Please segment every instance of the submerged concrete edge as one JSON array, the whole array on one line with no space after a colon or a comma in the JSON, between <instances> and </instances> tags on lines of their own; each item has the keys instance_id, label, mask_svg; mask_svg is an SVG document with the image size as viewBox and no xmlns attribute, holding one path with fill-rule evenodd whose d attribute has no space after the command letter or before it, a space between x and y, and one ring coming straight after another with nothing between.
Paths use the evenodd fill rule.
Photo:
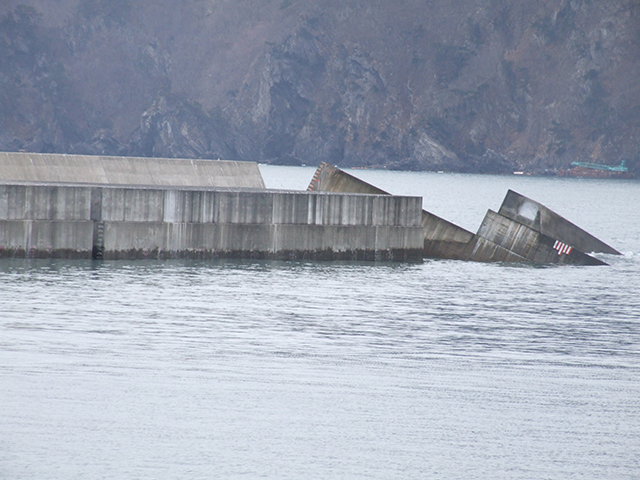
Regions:
<instances>
[{"instance_id":1,"label":"submerged concrete edge","mask_svg":"<svg viewBox=\"0 0 640 480\"><path fill-rule=\"evenodd\" d=\"M477 233L472 233L423 209L424 257L485 262L515 262L547 264L606 265L606 263L586 253L591 252L615 254L619 252L541 204L509 189L499 212L488 211ZM388 193L329 164L323 163L318 167L308 188L309 191Z\"/></svg>"}]
</instances>

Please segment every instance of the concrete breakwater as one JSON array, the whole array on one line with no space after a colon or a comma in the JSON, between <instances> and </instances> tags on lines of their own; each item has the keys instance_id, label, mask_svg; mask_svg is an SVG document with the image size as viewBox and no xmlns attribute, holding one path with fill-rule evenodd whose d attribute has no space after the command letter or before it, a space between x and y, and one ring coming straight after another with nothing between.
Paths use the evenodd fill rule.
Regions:
<instances>
[{"instance_id":1,"label":"concrete breakwater","mask_svg":"<svg viewBox=\"0 0 640 480\"><path fill-rule=\"evenodd\" d=\"M549 264L604 265L604 262L588 254L592 252L619 255L618 251L539 203L509 189L499 212L488 211L477 233L470 232L427 211L422 211L423 253L425 257L454 259L484 262L513 262ZM375 193L382 194L388 193L365 182L334 166L323 163L317 169L308 187L308 191Z\"/></svg>"},{"instance_id":2,"label":"concrete breakwater","mask_svg":"<svg viewBox=\"0 0 640 480\"><path fill-rule=\"evenodd\" d=\"M117 259L187 257L197 258L240 257L279 259L297 259L417 260L422 258L422 240L420 223L421 197L313 193L267 190L257 163L247 162L151 158L112 157L0 152L0 256Z\"/></svg>"},{"instance_id":3,"label":"concrete breakwater","mask_svg":"<svg viewBox=\"0 0 640 480\"><path fill-rule=\"evenodd\" d=\"M392 195L324 162L319 166L306 192L266 190L258 165L252 162L75 156L16 153L0 153L0 256L85 258L104 259L191 257L197 258L238 257L289 259L417 260L426 257L491 262L516 262L600 265L605 263L587 253L594 252L615 254L619 252L539 203L512 191L508 192L499 212L488 211L477 233L470 232L421 208L422 198Z\"/></svg>"},{"instance_id":4,"label":"concrete breakwater","mask_svg":"<svg viewBox=\"0 0 640 480\"><path fill-rule=\"evenodd\" d=\"M417 260L422 257L421 201L419 197L395 197L256 190L140 187L60 184L16 184L0 185L0 256L114 259L187 257L192 258L239 257L281 259Z\"/></svg>"}]
</instances>

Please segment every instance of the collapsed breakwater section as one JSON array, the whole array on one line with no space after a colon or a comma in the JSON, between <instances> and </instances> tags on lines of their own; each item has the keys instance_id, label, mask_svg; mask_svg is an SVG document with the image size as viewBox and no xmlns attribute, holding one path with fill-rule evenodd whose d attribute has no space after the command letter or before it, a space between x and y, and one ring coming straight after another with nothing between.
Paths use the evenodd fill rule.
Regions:
<instances>
[{"instance_id":1,"label":"collapsed breakwater section","mask_svg":"<svg viewBox=\"0 0 640 480\"><path fill-rule=\"evenodd\" d=\"M423 253L425 257L485 262L512 262L544 264L605 265L603 261L587 253L600 253L619 255L618 251L541 204L509 189L499 211L488 211L477 233L472 233L425 210L422 213L423 241ZM384 194L388 193L332 165L322 163L316 171L308 187L308 191L373 193Z\"/></svg>"}]
</instances>

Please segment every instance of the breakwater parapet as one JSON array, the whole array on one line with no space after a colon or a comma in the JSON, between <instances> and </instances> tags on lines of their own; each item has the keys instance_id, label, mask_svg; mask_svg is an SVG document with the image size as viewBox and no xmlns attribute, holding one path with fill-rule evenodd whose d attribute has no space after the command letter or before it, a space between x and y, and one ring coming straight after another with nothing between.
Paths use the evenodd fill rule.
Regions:
<instances>
[{"instance_id":1,"label":"breakwater parapet","mask_svg":"<svg viewBox=\"0 0 640 480\"><path fill-rule=\"evenodd\" d=\"M266 188L257 163L236 161L160 158L126 157L10 152L0 152L0 182L42 182L123 185L140 185L239 188Z\"/></svg>"}]
</instances>

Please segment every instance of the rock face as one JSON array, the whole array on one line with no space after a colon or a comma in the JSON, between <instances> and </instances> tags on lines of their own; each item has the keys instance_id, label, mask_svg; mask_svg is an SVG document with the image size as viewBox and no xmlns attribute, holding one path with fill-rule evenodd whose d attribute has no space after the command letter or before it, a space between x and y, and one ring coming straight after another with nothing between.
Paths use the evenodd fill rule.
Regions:
<instances>
[{"instance_id":1,"label":"rock face","mask_svg":"<svg viewBox=\"0 0 640 480\"><path fill-rule=\"evenodd\" d=\"M191 0L178 5L168 0L57 0L7 0L0 7L0 149L36 151L253 160L281 164L317 164L323 161L343 166L492 173L520 171L551 175L568 168L573 160L618 165L623 159L633 172L640 173L640 91L637 80L640 69L640 4L635 0L519 0L508 2L500 0L409 0L402 2L342 0L269 0L258 4L249 0Z\"/></svg>"},{"instance_id":2,"label":"rock face","mask_svg":"<svg viewBox=\"0 0 640 480\"><path fill-rule=\"evenodd\" d=\"M142 156L172 158L178 157L189 158L233 158L237 156L235 150L225 142L229 129L226 122L213 114L206 114L200 105L175 95L162 95L142 115L141 125L134 133L131 140L130 149L135 156Z\"/></svg>"}]
</instances>

